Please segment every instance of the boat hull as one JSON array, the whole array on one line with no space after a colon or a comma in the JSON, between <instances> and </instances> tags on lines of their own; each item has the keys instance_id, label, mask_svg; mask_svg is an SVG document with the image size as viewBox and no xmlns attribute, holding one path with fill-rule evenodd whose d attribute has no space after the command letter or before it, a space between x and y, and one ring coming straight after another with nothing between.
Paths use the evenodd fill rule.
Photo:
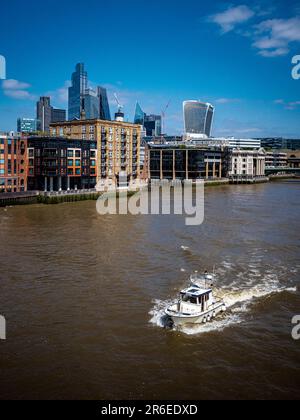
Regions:
<instances>
[{"instance_id":1,"label":"boat hull","mask_svg":"<svg viewBox=\"0 0 300 420\"><path fill-rule=\"evenodd\" d=\"M196 314L188 315L173 311L170 308L166 310L166 314L172 321L175 326L180 326L190 324L204 324L210 321L216 317L221 313L225 312L227 307L222 303L205 312Z\"/></svg>"}]
</instances>

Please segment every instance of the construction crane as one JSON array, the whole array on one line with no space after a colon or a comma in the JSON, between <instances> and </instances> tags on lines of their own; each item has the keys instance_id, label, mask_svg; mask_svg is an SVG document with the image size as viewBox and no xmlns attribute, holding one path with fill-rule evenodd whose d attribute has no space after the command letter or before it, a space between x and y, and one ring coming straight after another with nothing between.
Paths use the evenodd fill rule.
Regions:
<instances>
[{"instance_id":1,"label":"construction crane","mask_svg":"<svg viewBox=\"0 0 300 420\"><path fill-rule=\"evenodd\" d=\"M114 96L116 100L118 107L118 111L115 115L116 122L117 121L124 121L124 107L120 102L118 97L116 93L114 93Z\"/></svg>"},{"instance_id":2,"label":"construction crane","mask_svg":"<svg viewBox=\"0 0 300 420\"><path fill-rule=\"evenodd\" d=\"M168 109L171 103L171 100L169 100L169 101L164 109L161 114L162 118L162 137L165 133L164 131L165 129L165 122L166 112Z\"/></svg>"},{"instance_id":3,"label":"construction crane","mask_svg":"<svg viewBox=\"0 0 300 420\"><path fill-rule=\"evenodd\" d=\"M116 100L118 107L118 112L123 112L124 107L120 102L118 97L116 93L114 93L114 96Z\"/></svg>"}]
</instances>

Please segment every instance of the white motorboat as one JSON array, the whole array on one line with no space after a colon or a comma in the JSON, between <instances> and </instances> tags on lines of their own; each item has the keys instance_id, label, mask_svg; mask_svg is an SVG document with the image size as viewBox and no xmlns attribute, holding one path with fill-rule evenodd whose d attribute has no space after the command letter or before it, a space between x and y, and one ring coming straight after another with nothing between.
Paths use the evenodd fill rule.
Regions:
<instances>
[{"instance_id":1,"label":"white motorboat","mask_svg":"<svg viewBox=\"0 0 300 420\"><path fill-rule=\"evenodd\" d=\"M212 320L220 314L226 311L226 306L223 300L214 297L213 290L213 283L215 279L214 274L210 274L206 272L203 276L199 276L197 272L190 277L191 286L181 291L179 300L177 304L172 305L166 309L165 313L169 318L173 326L178 326L188 324L204 324Z\"/></svg>"}]
</instances>

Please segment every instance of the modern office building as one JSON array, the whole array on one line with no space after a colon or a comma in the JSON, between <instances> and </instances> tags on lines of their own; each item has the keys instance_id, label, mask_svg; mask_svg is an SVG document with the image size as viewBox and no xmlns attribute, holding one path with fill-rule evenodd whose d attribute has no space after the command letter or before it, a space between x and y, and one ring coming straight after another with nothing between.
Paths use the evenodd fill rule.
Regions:
<instances>
[{"instance_id":1,"label":"modern office building","mask_svg":"<svg viewBox=\"0 0 300 420\"><path fill-rule=\"evenodd\" d=\"M288 166L288 158L287 153L279 152L280 151L276 151L272 152L266 152L265 155L265 163L266 169L273 169L277 168L280 169L287 168Z\"/></svg>"},{"instance_id":2,"label":"modern office building","mask_svg":"<svg viewBox=\"0 0 300 420\"><path fill-rule=\"evenodd\" d=\"M84 68L84 63L77 63L75 71L72 75L71 86L68 90L68 119L71 120L75 119L79 119L83 110L83 97L88 87L88 75Z\"/></svg>"},{"instance_id":3,"label":"modern office building","mask_svg":"<svg viewBox=\"0 0 300 420\"><path fill-rule=\"evenodd\" d=\"M101 120L105 120L109 121L111 120L111 116L109 104L108 100L107 91L104 87L98 86L97 88L97 92L99 100L99 114L97 117L98 119L98 116Z\"/></svg>"},{"instance_id":4,"label":"modern office building","mask_svg":"<svg viewBox=\"0 0 300 420\"><path fill-rule=\"evenodd\" d=\"M261 141L258 139L239 139L232 137L228 137L230 138L214 138L208 139L212 142L222 142L227 143L229 148L234 149L244 149L253 150L253 149L257 150L261 149Z\"/></svg>"},{"instance_id":5,"label":"modern office building","mask_svg":"<svg viewBox=\"0 0 300 420\"><path fill-rule=\"evenodd\" d=\"M231 151L231 162L229 172L229 178L234 181L239 181L257 179L265 177L265 152L263 149L257 150L244 150L236 149Z\"/></svg>"},{"instance_id":6,"label":"modern office building","mask_svg":"<svg viewBox=\"0 0 300 420\"><path fill-rule=\"evenodd\" d=\"M149 179L158 180L190 180L194 181L198 179L216 179L225 178L228 172L229 152L227 148L209 148L193 145L182 144L178 144L160 145L148 144L149 174Z\"/></svg>"},{"instance_id":7,"label":"modern office building","mask_svg":"<svg viewBox=\"0 0 300 420\"><path fill-rule=\"evenodd\" d=\"M206 138L211 136L212 125L213 121L214 112L214 108L211 104L198 101L185 101L183 104L184 121L184 125L185 135L187 139L192 138L197 139Z\"/></svg>"},{"instance_id":8,"label":"modern office building","mask_svg":"<svg viewBox=\"0 0 300 420\"><path fill-rule=\"evenodd\" d=\"M127 172L129 180L135 180L140 178L140 155L141 127L135 124L117 121L106 121L97 119L91 120L77 120L65 122L64 124L57 123L50 126L51 135L56 138L58 137L67 138L71 140L83 140L89 142L97 142L97 180L109 180L114 184L118 183L120 172Z\"/></svg>"},{"instance_id":9,"label":"modern office building","mask_svg":"<svg viewBox=\"0 0 300 420\"><path fill-rule=\"evenodd\" d=\"M96 94L98 93L91 89L86 89L86 90L83 96L82 103L82 112L84 112L85 118L88 119L95 119L99 118L100 111L99 108L100 104L98 95Z\"/></svg>"},{"instance_id":10,"label":"modern office building","mask_svg":"<svg viewBox=\"0 0 300 420\"><path fill-rule=\"evenodd\" d=\"M82 189L89 189L95 187L97 178L97 143L93 141L72 140L63 138L43 137L29 137L27 153L28 159L28 190L51 191Z\"/></svg>"},{"instance_id":11,"label":"modern office building","mask_svg":"<svg viewBox=\"0 0 300 420\"><path fill-rule=\"evenodd\" d=\"M40 97L40 100L37 102L36 107L36 115L37 119L39 122L39 131L45 132L49 131L49 127L51 122L52 114L52 108L50 102L50 97Z\"/></svg>"},{"instance_id":12,"label":"modern office building","mask_svg":"<svg viewBox=\"0 0 300 420\"><path fill-rule=\"evenodd\" d=\"M60 122L66 121L66 110L62 109L60 109L52 108L51 113L51 123Z\"/></svg>"},{"instance_id":13,"label":"modern office building","mask_svg":"<svg viewBox=\"0 0 300 420\"><path fill-rule=\"evenodd\" d=\"M145 115L144 124L144 125L146 132L146 136L155 136L157 137L162 135L162 117L159 115Z\"/></svg>"},{"instance_id":14,"label":"modern office building","mask_svg":"<svg viewBox=\"0 0 300 420\"><path fill-rule=\"evenodd\" d=\"M5 134L0 134L0 193L21 192L25 192L27 189L27 139L20 136L13 136Z\"/></svg>"},{"instance_id":15,"label":"modern office building","mask_svg":"<svg viewBox=\"0 0 300 420\"><path fill-rule=\"evenodd\" d=\"M38 131L49 132L50 123L55 122L66 121L66 111L62 109L56 109L51 106L51 101L50 97L40 97L40 99L37 103L36 107L36 111L38 123Z\"/></svg>"},{"instance_id":16,"label":"modern office building","mask_svg":"<svg viewBox=\"0 0 300 420\"><path fill-rule=\"evenodd\" d=\"M134 123L140 125L144 127L145 117L146 115L142 109L139 103L137 102L136 104L134 120Z\"/></svg>"},{"instance_id":17,"label":"modern office building","mask_svg":"<svg viewBox=\"0 0 300 420\"><path fill-rule=\"evenodd\" d=\"M139 103L137 101L135 110L134 123L139 125L143 127L145 132L145 136L148 137L157 137L162 135L162 119L161 115L147 115L142 109Z\"/></svg>"},{"instance_id":18,"label":"modern office building","mask_svg":"<svg viewBox=\"0 0 300 420\"><path fill-rule=\"evenodd\" d=\"M69 105L68 120L71 121L75 119L81 119L83 115L87 119L95 119L99 118L102 120L106 120L110 121L111 117L106 89L100 86L98 86L96 91L88 87L88 76L83 63L78 63L76 67L75 71L72 75L72 86L70 87L68 92L69 96Z\"/></svg>"},{"instance_id":19,"label":"modern office building","mask_svg":"<svg viewBox=\"0 0 300 420\"><path fill-rule=\"evenodd\" d=\"M293 150L293 151L300 150L300 139L295 139L275 138L263 138L262 137L261 142L262 147L266 149L270 149Z\"/></svg>"},{"instance_id":20,"label":"modern office building","mask_svg":"<svg viewBox=\"0 0 300 420\"><path fill-rule=\"evenodd\" d=\"M17 132L26 134L33 133L37 132L39 128L39 123L37 119L29 118L18 118L17 123Z\"/></svg>"}]
</instances>

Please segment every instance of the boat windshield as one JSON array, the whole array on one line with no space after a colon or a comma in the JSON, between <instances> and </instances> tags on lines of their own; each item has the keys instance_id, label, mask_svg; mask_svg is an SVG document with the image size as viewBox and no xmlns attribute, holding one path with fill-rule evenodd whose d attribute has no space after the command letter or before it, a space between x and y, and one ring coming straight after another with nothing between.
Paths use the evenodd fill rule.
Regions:
<instances>
[{"instance_id":1,"label":"boat windshield","mask_svg":"<svg viewBox=\"0 0 300 420\"><path fill-rule=\"evenodd\" d=\"M191 296L187 294L182 294L182 301L188 303L197 304L198 302L196 297Z\"/></svg>"}]
</instances>

